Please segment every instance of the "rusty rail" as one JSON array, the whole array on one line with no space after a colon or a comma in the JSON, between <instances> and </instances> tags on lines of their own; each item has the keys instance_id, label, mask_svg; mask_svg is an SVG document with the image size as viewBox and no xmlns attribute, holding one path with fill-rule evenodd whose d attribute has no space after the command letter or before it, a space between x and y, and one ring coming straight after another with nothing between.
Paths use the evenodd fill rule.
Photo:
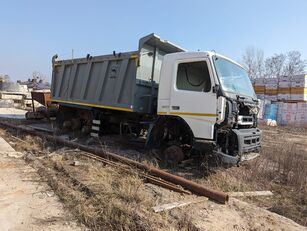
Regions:
<instances>
[{"instance_id":1,"label":"rusty rail","mask_svg":"<svg viewBox=\"0 0 307 231\"><path fill-rule=\"evenodd\" d=\"M177 185L171 183L163 180L157 177L153 176L141 172L137 174L146 180L150 183L169 189L176 192L187 194L191 194L191 192L186 190L185 190ZM117 162L112 161L108 159L86 152L85 151L82 155L86 156L87 157L101 162L108 165L119 168L126 171L131 172L132 170L128 165L124 165Z\"/></svg>"},{"instance_id":2,"label":"rusty rail","mask_svg":"<svg viewBox=\"0 0 307 231\"><path fill-rule=\"evenodd\" d=\"M130 159L113 153L107 152L99 148L95 147L90 147L85 145L70 141L64 139L60 137L47 134L25 127L17 126L0 120L0 124L4 126L24 131L34 135L43 137L48 140L57 142L73 148L77 148L86 152L92 153L98 156L120 162L147 172L149 174L159 177L164 180L170 182L174 184L179 185L197 195L204 196L221 203L225 203L229 200L229 196L226 193L211 189L179 176L174 175L167 172L159 169Z\"/></svg>"}]
</instances>

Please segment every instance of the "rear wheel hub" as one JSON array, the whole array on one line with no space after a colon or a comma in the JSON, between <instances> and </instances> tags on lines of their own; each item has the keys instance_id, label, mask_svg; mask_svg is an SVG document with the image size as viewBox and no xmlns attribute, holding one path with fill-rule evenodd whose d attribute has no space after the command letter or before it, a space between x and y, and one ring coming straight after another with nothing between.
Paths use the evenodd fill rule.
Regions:
<instances>
[{"instance_id":1,"label":"rear wheel hub","mask_svg":"<svg viewBox=\"0 0 307 231\"><path fill-rule=\"evenodd\" d=\"M163 154L164 158L166 163L171 165L175 165L182 161L184 158L184 154L182 150L179 146L175 145L172 145L164 149Z\"/></svg>"}]
</instances>

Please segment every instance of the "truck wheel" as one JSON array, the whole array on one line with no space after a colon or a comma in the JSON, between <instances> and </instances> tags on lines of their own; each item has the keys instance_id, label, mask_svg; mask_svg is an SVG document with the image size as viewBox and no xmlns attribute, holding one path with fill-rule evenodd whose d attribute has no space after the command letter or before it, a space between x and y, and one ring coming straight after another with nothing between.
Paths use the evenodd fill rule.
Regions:
<instances>
[{"instance_id":1,"label":"truck wheel","mask_svg":"<svg viewBox=\"0 0 307 231\"><path fill-rule=\"evenodd\" d=\"M176 165L181 162L184 158L184 154L182 149L177 145L171 145L164 149L162 154L164 158L165 163L168 165L172 166Z\"/></svg>"},{"instance_id":2,"label":"truck wheel","mask_svg":"<svg viewBox=\"0 0 307 231\"><path fill-rule=\"evenodd\" d=\"M54 129L56 134L61 134L63 127L64 120L64 116L62 112L61 111L57 111L59 112L57 113L55 122Z\"/></svg>"},{"instance_id":3,"label":"truck wheel","mask_svg":"<svg viewBox=\"0 0 307 231\"><path fill-rule=\"evenodd\" d=\"M181 118L175 117L170 118L162 117L155 124L149 135L148 139L149 147L153 149L158 150L160 159L164 161L168 164L174 165L180 162L185 158L189 156L192 146L193 135L190 130L187 124Z\"/></svg>"},{"instance_id":4,"label":"truck wheel","mask_svg":"<svg viewBox=\"0 0 307 231\"><path fill-rule=\"evenodd\" d=\"M68 109L64 107L60 107L58 111L57 111L55 123L55 129L56 133L61 134L67 125L71 123L70 122L69 119L73 117L69 114L71 114L69 110L70 109Z\"/></svg>"}]
</instances>

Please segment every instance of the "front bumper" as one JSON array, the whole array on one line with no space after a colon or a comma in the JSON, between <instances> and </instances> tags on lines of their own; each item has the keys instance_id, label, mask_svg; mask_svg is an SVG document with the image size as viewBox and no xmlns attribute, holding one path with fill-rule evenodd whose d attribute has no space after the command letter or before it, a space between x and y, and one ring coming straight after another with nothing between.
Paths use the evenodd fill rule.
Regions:
<instances>
[{"instance_id":1,"label":"front bumper","mask_svg":"<svg viewBox=\"0 0 307 231\"><path fill-rule=\"evenodd\" d=\"M221 158L222 162L232 164L237 164L242 161L249 160L253 159L259 156L259 152L261 145L261 139L262 133L260 129L256 128L252 128L248 129L233 129L232 131L236 134L237 138L238 146L238 151L236 156L226 154L222 152L218 151L214 152Z\"/></svg>"},{"instance_id":2,"label":"front bumper","mask_svg":"<svg viewBox=\"0 0 307 231\"><path fill-rule=\"evenodd\" d=\"M241 155L234 156L228 155L224 153L216 151L214 153L221 158L221 161L226 164L236 165L237 164L243 161L251 160L259 156L259 153L255 152L247 153L245 153L240 156Z\"/></svg>"},{"instance_id":3,"label":"front bumper","mask_svg":"<svg viewBox=\"0 0 307 231\"><path fill-rule=\"evenodd\" d=\"M256 128L251 128L249 129L233 129L232 131L237 135L238 145L238 154L240 155L245 153L257 151L260 149L261 145L261 137L262 133L260 129Z\"/></svg>"}]
</instances>

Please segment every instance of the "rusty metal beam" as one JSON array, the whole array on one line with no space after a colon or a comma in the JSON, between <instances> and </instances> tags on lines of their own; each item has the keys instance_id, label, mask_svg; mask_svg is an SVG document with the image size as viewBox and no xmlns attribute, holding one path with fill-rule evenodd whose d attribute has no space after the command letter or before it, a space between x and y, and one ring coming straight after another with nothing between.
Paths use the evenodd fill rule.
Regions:
<instances>
[{"instance_id":1,"label":"rusty metal beam","mask_svg":"<svg viewBox=\"0 0 307 231\"><path fill-rule=\"evenodd\" d=\"M167 181L161 179L157 177L141 172L139 172L138 175L146 180L150 183L169 189L176 192L187 194L191 194L191 192L186 190L185 190L179 186L171 183ZM107 159L100 156L95 155L87 152L83 152L82 156L83 155L93 159L101 162L108 165L119 168L126 171L130 171L130 172L136 168L132 168L125 164L117 162L112 161Z\"/></svg>"},{"instance_id":2,"label":"rusty metal beam","mask_svg":"<svg viewBox=\"0 0 307 231\"><path fill-rule=\"evenodd\" d=\"M110 152L107 152L99 148L95 147L90 147L85 145L70 141L64 139L60 137L47 134L25 127L26 126L20 127L0 120L1 125L24 131L34 135L46 138L47 140L56 142L73 148L77 148L86 152L89 152L102 157L116 161L118 161L145 171L146 172L152 175L159 177L164 180L170 182L174 184L179 185L197 195L204 196L221 203L225 203L229 200L229 196L226 193L208 188L202 185L196 183L192 181L179 176L174 175L162 170L130 159Z\"/></svg>"}]
</instances>

